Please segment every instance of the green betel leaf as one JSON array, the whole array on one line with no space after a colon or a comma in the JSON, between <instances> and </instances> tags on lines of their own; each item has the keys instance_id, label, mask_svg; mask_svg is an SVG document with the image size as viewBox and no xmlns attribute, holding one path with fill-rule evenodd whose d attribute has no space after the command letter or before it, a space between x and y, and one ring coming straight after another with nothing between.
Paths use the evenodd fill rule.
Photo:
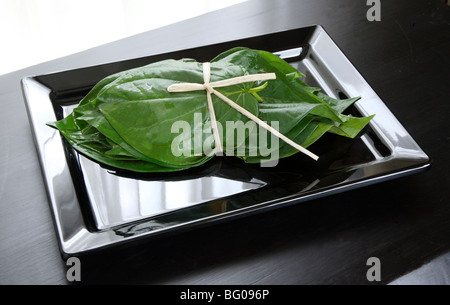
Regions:
<instances>
[{"instance_id":1,"label":"green betel leaf","mask_svg":"<svg viewBox=\"0 0 450 305\"><path fill-rule=\"evenodd\" d=\"M208 107L206 88L201 87L198 91L168 92L168 88L173 85L187 83L204 84L203 65L191 59L167 60L112 75L102 80L91 90L70 115L60 121L47 124L58 129L75 150L93 160L110 167L139 172L165 172L178 171L201 165L209 161L218 148L212 133L211 113ZM302 74L286 62L272 53L244 48L236 48L223 53L211 61L211 83L254 74L274 73L277 79L236 84L216 88L214 89L254 116L270 125L276 124L280 133L304 147L310 146L327 132L353 138L368 124L372 117L358 118L342 115L343 111L359 99L337 100L322 93L319 88L310 87L300 80ZM264 140L270 138L271 134L255 125L249 118L213 94L212 100L224 153L239 157L249 163L263 162L271 151L276 151L279 158L289 157L299 151L281 139L276 145L262 146Z\"/></svg>"}]
</instances>

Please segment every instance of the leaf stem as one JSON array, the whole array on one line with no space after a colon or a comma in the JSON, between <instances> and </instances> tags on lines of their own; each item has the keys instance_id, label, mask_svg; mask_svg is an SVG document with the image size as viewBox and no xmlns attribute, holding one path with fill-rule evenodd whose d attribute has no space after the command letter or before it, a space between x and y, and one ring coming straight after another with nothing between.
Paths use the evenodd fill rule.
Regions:
<instances>
[{"instance_id":1,"label":"leaf stem","mask_svg":"<svg viewBox=\"0 0 450 305\"><path fill-rule=\"evenodd\" d=\"M263 102L263 99L256 93L263 90L268 87L268 82L266 82L260 86L254 88L248 89L243 89L241 90L228 93L228 95L240 94L249 93L253 95L257 100L259 103Z\"/></svg>"}]
</instances>

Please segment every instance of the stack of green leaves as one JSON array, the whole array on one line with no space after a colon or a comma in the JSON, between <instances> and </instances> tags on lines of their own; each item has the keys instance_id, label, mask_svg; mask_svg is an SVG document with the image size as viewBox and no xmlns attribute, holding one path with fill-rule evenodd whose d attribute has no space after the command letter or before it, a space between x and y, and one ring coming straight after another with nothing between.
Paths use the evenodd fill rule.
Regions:
<instances>
[{"instance_id":1,"label":"stack of green leaves","mask_svg":"<svg viewBox=\"0 0 450 305\"><path fill-rule=\"evenodd\" d=\"M100 81L82 100L69 116L59 121L47 123L60 131L76 151L97 162L115 168L138 172L169 172L183 170L201 165L209 161L214 155L199 152L206 141L211 138L211 134L203 132L211 120L204 91L169 93L166 88L177 83L203 83L203 65L191 59L167 60L112 75ZM317 88L310 87L301 81L302 74L281 58L269 52L236 47L220 55L211 61L211 82L252 74L275 73L277 78L266 83L247 83L216 89L221 93L265 122L279 122L279 132L307 149L327 132L351 138L356 137L374 116L361 118L343 115L343 111L359 99L338 100L325 95ZM248 163L262 162L267 156L258 155L258 148L246 138L236 143L224 136L222 146L244 153L238 156ZM213 103L217 121L225 127L227 122L248 121L248 119L218 98L213 95ZM173 154L173 143L181 136L171 130L176 121L188 122L191 132L184 140L191 141L188 153ZM279 158L285 158L299 152L282 140L277 148ZM200 113L202 120L196 119Z\"/></svg>"}]
</instances>

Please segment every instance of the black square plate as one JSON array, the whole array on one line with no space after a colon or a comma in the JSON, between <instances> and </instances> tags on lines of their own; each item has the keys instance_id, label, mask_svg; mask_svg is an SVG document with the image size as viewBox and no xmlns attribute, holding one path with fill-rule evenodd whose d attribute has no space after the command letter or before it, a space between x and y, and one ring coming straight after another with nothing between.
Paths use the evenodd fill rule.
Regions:
<instances>
[{"instance_id":1,"label":"black square plate","mask_svg":"<svg viewBox=\"0 0 450 305\"><path fill-rule=\"evenodd\" d=\"M23 78L22 85L30 122L45 181L63 256L67 257L138 239L181 230L317 198L417 172L429 167L430 160L332 40L321 26L303 28L179 51L50 74ZM267 168L243 163L237 158L215 158L206 165L179 173L163 174L133 174L105 168L76 153L57 131L46 126L47 122L59 120L68 115L87 92L101 79L111 74L165 59L193 58L199 61L209 61L221 52L237 46L243 46L277 53L305 74L305 82L312 86L321 87L326 94L336 98L362 97L350 110L353 115L376 115L364 132L355 140L328 135L309 148L321 157L317 163L300 154L281 160L277 167Z\"/></svg>"}]
</instances>

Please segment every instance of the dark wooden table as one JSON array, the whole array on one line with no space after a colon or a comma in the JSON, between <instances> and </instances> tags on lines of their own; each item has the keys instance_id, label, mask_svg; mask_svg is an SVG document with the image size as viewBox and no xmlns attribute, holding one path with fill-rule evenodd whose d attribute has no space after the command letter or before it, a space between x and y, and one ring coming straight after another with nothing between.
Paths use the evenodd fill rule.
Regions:
<instances>
[{"instance_id":1,"label":"dark wooden table","mask_svg":"<svg viewBox=\"0 0 450 305\"><path fill-rule=\"evenodd\" d=\"M321 24L418 143L433 160L433 167L427 172L229 222L165 238L108 250L82 258L82 283L203 284L367 284L368 257L379 257L382 264L382 284L387 284L400 277L447 253L450 249L450 181L449 177L450 127L448 116L450 112L450 7L438 0L408 0L382 1L381 22L369 22L366 18L368 7L365 1L343 0L255 0L196 18L12 73L0 77L0 284L65 284L67 267L60 256L47 198L20 88L20 79L25 76L47 73L210 44L315 24ZM449 259L440 260L445 268L427 268L443 273L443 281L449 284Z\"/></svg>"}]
</instances>

